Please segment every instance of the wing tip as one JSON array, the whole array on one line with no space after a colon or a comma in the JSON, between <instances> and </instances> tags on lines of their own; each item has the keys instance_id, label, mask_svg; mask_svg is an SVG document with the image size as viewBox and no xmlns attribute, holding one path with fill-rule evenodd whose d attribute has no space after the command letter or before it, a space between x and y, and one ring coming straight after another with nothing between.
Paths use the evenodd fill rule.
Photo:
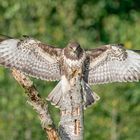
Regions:
<instances>
[{"instance_id":1,"label":"wing tip","mask_svg":"<svg viewBox=\"0 0 140 140\"><path fill-rule=\"evenodd\" d=\"M1 42L8 39L14 39L12 37L2 34L0 34L0 42Z\"/></svg>"}]
</instances>

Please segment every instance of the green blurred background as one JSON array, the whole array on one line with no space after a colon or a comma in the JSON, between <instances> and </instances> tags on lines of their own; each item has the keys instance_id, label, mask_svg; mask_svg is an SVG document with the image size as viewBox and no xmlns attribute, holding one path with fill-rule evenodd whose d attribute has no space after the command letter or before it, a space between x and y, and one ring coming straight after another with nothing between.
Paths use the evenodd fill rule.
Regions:
<instances>
[{"instance_id":1,"label":"green blurred background","mask_svg":"<svg viewBox=\"0 0 140 140\"><path fill-rule=\"evenodd\" d=\"M126 48L131 49L140 49L140 0L0 0L0 33L3 34L15 37L20 37L23 35L29 35L46 43L60 47L65 47L70 40L77 40L83 48L93 48L103 44L114 43L124 43ZM85 111L85 140L140 140L140 83L113 83L113 84L93 86L93 89L99 94L101 98L99 102ZM31 107L27 104L23 89L16 82L11 75L10 71L0 67L0 140L41 140L45 139L45 133L41 130L40 122L36 114ZM49 82L33 79L42 96L46 97L56 84L55 82ZM56 123L59 121L59 113L53 106L49 106L50 110L54 117Z\"/></svg>"}]
</instances>

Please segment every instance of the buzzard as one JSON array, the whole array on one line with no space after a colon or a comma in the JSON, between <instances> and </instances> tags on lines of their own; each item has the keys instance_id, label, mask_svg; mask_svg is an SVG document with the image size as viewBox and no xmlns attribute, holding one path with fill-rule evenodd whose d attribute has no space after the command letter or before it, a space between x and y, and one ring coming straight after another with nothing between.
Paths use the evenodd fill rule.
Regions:
<instances>
[{"instance_id":1,"label":"buzzard","mask_svg":"<svg viewBox=\"0 0 140 140\"><path fill-rule=\"evenodd\" d=\"M0 64L5 67L11 68L15 68L21 71L30 76L44 80L51 81L59 81L53 91L49 94L47 99L51 101L55 105L61 108L61 103L63 99L62 96L76 84L73 79L78 79L83 97L83 102L85 107L99 100L99 96L91 90L90 85L110 83L113 82L126 82L139 81L140 77L140 55L138 50L126 50L121 44L107 45L94 49L86 50L82 49L80 45L76 42L71 42L64 48L59 48L49 45L42 43L39 41L30 37L26 37L22 39L18 39L10 38L5 40L1 39L0 46Z\"/></svg>"}]
</instances>

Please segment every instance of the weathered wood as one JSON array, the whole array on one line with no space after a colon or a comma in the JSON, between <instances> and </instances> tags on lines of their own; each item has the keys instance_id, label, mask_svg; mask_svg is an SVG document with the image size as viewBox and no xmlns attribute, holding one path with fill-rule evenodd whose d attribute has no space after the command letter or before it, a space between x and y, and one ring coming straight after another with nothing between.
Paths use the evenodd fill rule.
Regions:
<instances>
[{"instance_id":1,"label":"weathered wood","mask_svg":"<svg viewBox=\"0 0 140 140\"><path fill-rule=\"evenodd\" d=\"M60 110L61 111L61 115L60 122L59 131L61 139L66 140L83 140L83 112L84 114L83 105L83 97L81 93L82 93L81 84L79 79L77 76L77 79L73 78L70 84L73 84L72 88L68 91L68 93L63 94L62 99L63 97L63 99Z\"/></svg>"},{"instance_id":2,"label":"weathered wood","mask_svg":"<svg viewBox=\"0 0 140 140\"><path fill-rule=\"evenodd\" d=\"M28 97L28 102L36 111L37 112L41 122L42 127L45 131L47 135L49 140L59 140L59 137L56 129L53 123L53 121L48 110L48 106L46 100L43 100L41 97L33 84L33 82L26 76L21 72L15 69L14 70L13 68L12 73L14 77L18 82L25 90L27 92L25 92Z\"/></svg>"},{"instance_id":3,"label":"weathered wood","mask_svg":"<svg viewBox=\"0 0 140 140\"><path fill-rule=\"evenodd\" d=\"M71 84L73 84L72 88L66 93L61 97L63 98L60 110L60 114L59 130L58 128L59 133L59 135L54 125L53 121L50 114L48 110L48 106L45 99L44 101L40 96L33 83L30 79L21 72L13 68L12 73L14 77L18 82L25 90L27 92L25 92L29 99L28 98L28 103L35 109L38 114L41 121L42 128L44 129L48 137L48 139L53 140L60 140L58 139L65 140L83 140L83 112L84 114L83 105L83 100L81 84L79 78L79 77L76 79L72 79Z\"/></svg>"}]
</instances>

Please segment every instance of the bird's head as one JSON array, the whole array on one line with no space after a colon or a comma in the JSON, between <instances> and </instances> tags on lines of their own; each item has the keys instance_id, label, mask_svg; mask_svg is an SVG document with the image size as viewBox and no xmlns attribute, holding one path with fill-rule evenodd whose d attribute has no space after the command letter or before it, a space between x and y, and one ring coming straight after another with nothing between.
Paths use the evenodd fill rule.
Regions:
<instances>
[{"instance_id":1,"label":"bird's head","mask_svg":"<svg viewBox=\"0 0 140 140\"><path fill-rule=\"evenodd\" d=\"M64 50L64 54L66 58L74 60L78 60L82 58L84 53L84 51L81 47L79 43L75 42L70 42Z\"/></svg>"}]
</instances>

